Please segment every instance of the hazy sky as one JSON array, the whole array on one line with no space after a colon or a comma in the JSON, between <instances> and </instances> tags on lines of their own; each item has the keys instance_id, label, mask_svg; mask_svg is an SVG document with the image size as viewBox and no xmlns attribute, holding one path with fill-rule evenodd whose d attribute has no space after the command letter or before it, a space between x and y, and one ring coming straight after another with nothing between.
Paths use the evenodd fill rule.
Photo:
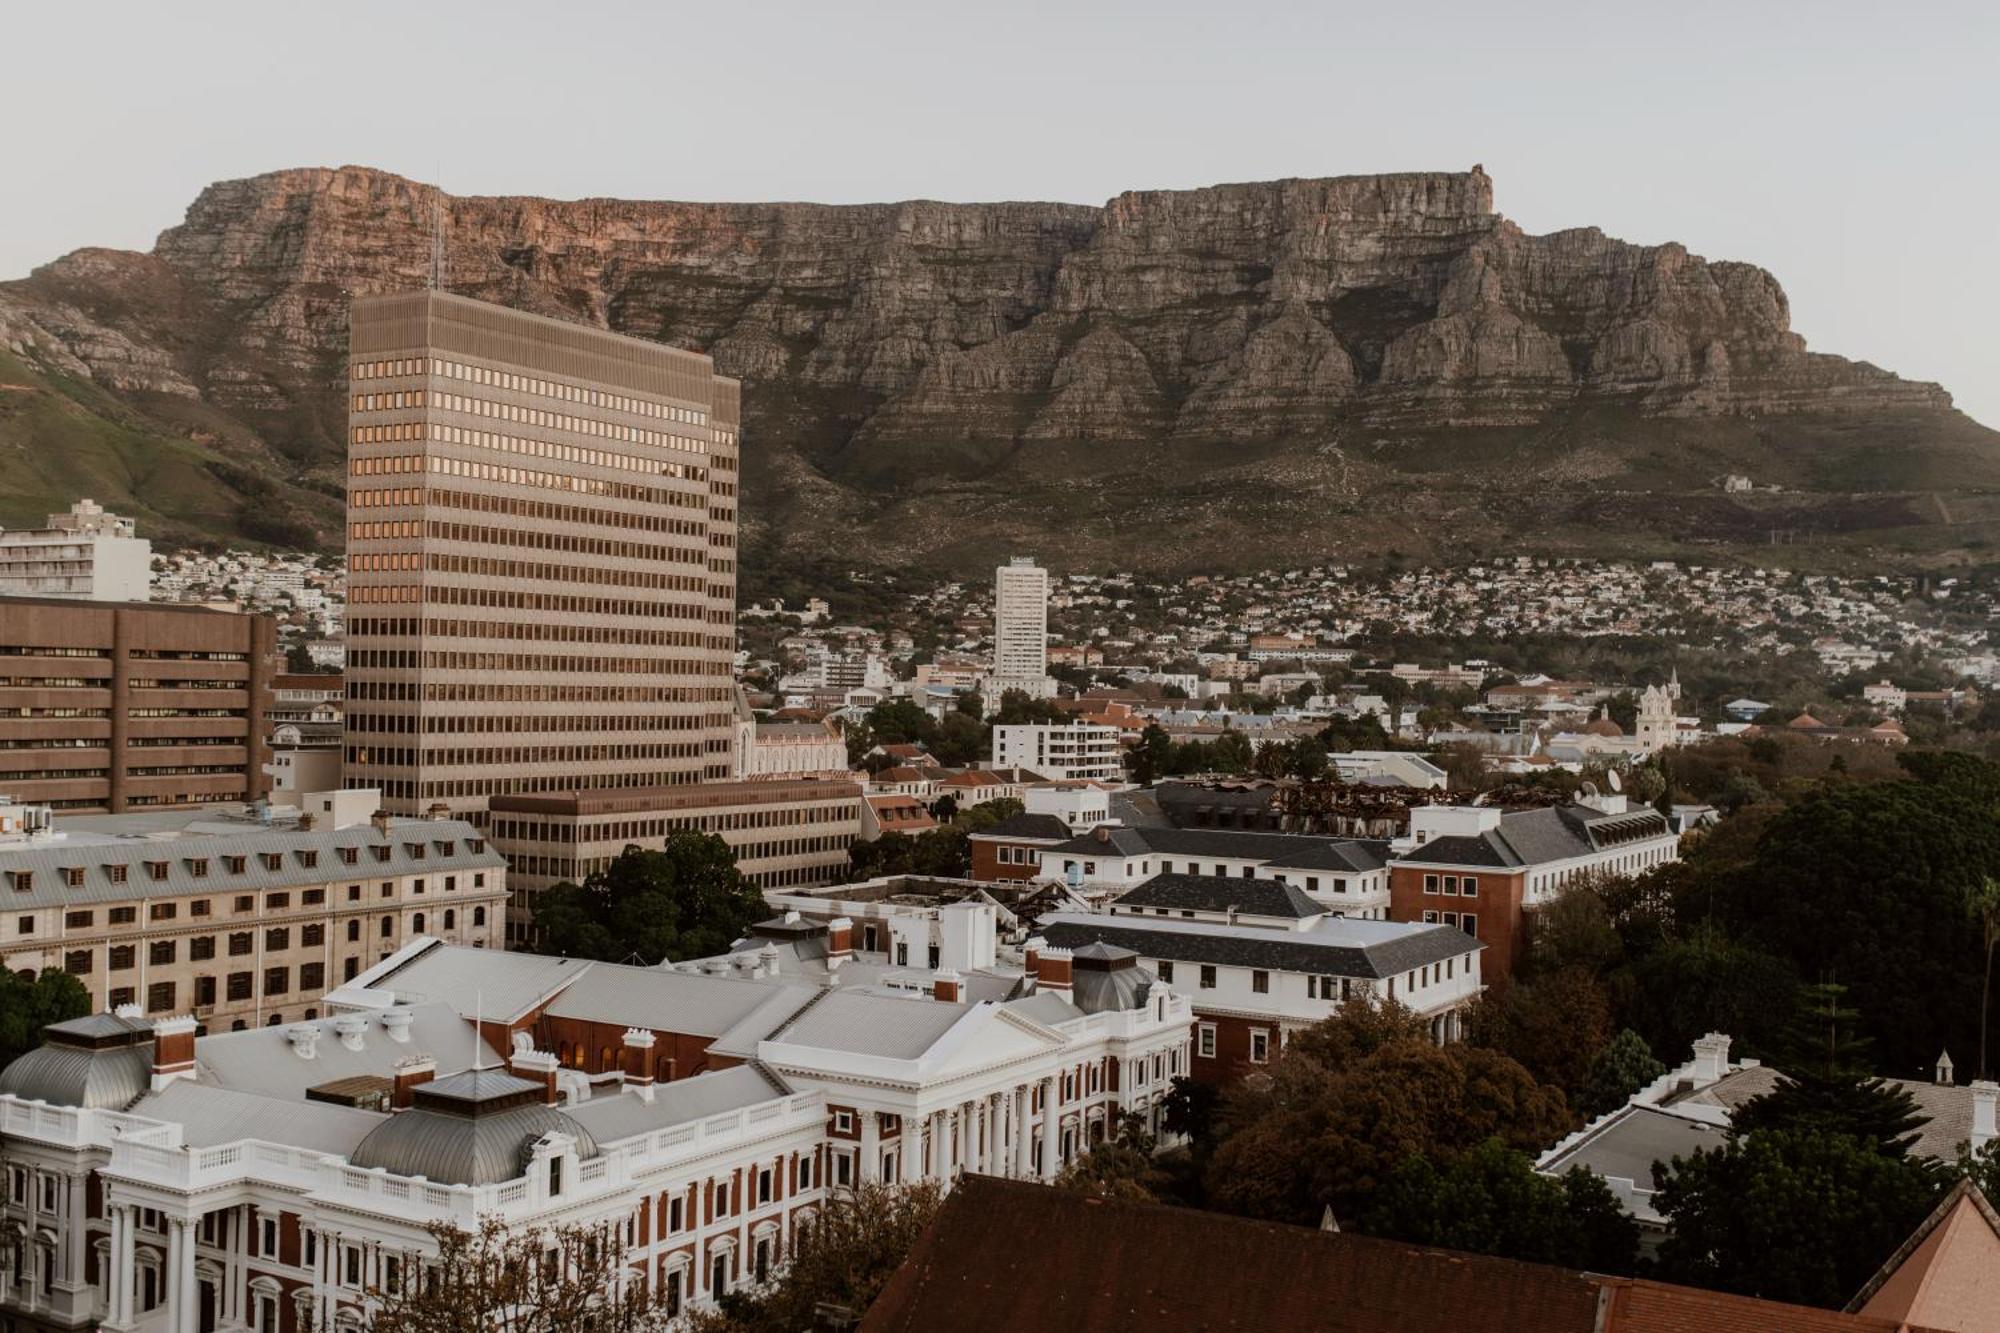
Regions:
<instances>
[{"instance_id":1,"label":"hazy sky","mask_svg":"<svg viewBox=\"0 0 2000 1333\"><path fill-rule=\"evenodd\" d=\"M427 3L23 4L6 11L8 155L0 171L0 276L11 277L80 244L146 248L207 182L289 166L363 163L441 182L449 192L726 200L1050 199L1096 203L1124 189L1376 171L1487 167L1500 210L1533 232L1590 224L1633 242L1681 241L1698 254L1757 262L1778 274L1809 345L1944 383L1966 410L2000 427L2000 5L1682 0L1675 5L1474 0L1455 3L926 3Z\"/></svg>"}]
</instances>

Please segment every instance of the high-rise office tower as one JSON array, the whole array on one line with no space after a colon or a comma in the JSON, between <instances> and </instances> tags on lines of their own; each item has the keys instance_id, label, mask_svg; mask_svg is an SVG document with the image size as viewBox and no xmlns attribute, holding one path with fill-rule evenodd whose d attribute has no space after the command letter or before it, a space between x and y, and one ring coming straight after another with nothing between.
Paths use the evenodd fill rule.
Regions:
<instances>
[{"instance_id":1,"label":"high-rise office tower","mask_svg":"<svg viewBox=\"0 0 2000 1333\"><path fill-rule=\"evenodd\" d=\"M1006 690L1020 690L1041 698L1053 692L1047 673L1048 573L1029 557L1015 557L995 571L995 602L994 661L988 706L997 708L1000 695Z\"/></svg>"},{"instance_id":2,"label":"high-rise office tower","mask_svg":"<svg viewBox=\"0 0 2000 1333\"><path fill-rule=\"evenodd\" d=\"M715 374L709 357L431 290L357 299L351 310L345 781L379 789L390 812L423 813L436 803L479 820L493 794L658 786L730 777L741 386Z\"/></svg>"}]
</instances>

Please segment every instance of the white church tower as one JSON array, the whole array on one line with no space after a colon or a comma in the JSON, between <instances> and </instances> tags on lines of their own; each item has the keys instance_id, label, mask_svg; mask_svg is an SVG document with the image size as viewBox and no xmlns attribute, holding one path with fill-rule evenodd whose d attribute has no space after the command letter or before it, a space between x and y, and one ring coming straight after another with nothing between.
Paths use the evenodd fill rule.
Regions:
<instances>
[{"instance_id":1,"label":"white church tower","mask_svg":"<svg viewBox=\"0 0 2000 1333\"><path fill-rule=\"evenodd\" d=\"M1651 753L1678 743L1677 707L1681 694L1676 668L1665 686L1651 685L1642 692L1638 705L1634 736L1643 751Z\"/></svg>"}]
</instances>

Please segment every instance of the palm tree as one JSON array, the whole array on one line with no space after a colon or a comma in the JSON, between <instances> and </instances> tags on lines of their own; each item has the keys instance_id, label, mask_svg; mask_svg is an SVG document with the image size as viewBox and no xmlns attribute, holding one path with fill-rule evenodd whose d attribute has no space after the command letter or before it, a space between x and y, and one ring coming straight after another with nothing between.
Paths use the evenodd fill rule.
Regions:
<instances>
[{"instance_id":1,"label":"palm tree","mask_svg":"<svg viewBox=\"0 0 2000 1333\"><path fill-rule=\"evenodd\" d=\"M1988 1021L1995 946L2000 943L2000 882L1988 875L1968 895L1969 914L1981 929L1984 963L1980 1015L1978 1078L1985 1081L1989 1076L1988 1053Z\"/></svg>"}]
</instances>

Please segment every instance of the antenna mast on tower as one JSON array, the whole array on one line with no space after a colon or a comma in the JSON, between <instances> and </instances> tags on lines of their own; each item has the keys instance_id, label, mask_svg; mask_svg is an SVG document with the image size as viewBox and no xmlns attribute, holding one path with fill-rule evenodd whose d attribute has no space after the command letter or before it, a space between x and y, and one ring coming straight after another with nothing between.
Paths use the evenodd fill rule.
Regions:
<instances>
[{"instance_id":1,"label":"antenna mast on tower","mask_svg":"<svg viewBox=\"0 0 2000 1333\"><path fill-rule=\"evenodd\" d=\"M442 290L445 285L444 206L444 196L440 185L434 185L433 210L433 227L430 284L431 290Z\"/></svg>"}]
</instances>

